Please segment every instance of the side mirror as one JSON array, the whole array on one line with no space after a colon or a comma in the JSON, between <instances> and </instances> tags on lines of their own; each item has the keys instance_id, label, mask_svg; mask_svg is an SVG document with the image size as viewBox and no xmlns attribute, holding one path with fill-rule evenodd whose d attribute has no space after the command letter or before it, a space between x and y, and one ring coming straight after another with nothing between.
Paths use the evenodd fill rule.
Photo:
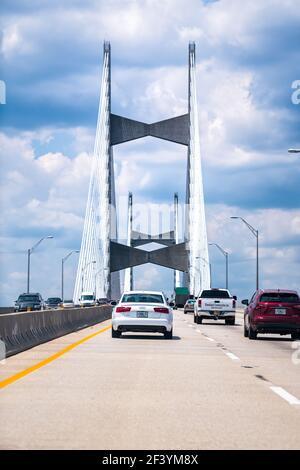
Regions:
<instances>
[{"instance_id":1,"label":"side mirror","mask_svg":"<svg viewBox=\"0 0 300 470\"><path fill-rule=\"evenodd\" d=\"M170 307L174 307L175 305L175 303L174 302L170 302L169 305Z\"/></svg>"},{"instance_id":2,"label":"side mirror","mask_svg":"<svg viewBox=\"0 0 300 470\"><path fill-rule=\"evenodd\" d=\"M237 296L235 294L233 297L234 300L237 300Z\"/></svg>"},{"instance_id":3,"label":"side mirror","mask_svg":"<svg viewBox=\"0 0 300 470\"><path fill-rule=\"evenodd\" d=\"M110 304L112 306L116 306L117 304L117 302L115 301L111 301Z\"/></svg>"},{"instance_id":4,"label":"side mirror","mask_svg":"<svg viewBox=\"0 0 300 470\"><path fill-rule=\"evenodd\" d=\"M244 299L244 301L243 299L241 303L244 305L248 306L249 304L249 303L248 299Z\"/></svg>"}]
</instances>

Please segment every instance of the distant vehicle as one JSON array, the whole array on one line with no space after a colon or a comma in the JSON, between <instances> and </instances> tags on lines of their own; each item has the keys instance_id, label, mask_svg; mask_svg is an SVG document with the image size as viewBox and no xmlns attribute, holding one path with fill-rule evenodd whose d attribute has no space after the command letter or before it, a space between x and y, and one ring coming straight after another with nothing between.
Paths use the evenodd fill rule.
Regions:
<instances>
[{"instance_id":1,"label":"distant vehicle","mask_svg":"<svg viewBox=\"0 0 300 470\"><path fill-rule=\"evenodd\" d=\"M270 333L284 335L290 334L293 340L300 340L300 299L297 291L287 290L258 290L253 296L250 301L246 300L241 301L246 307L244 314L244 336L252 340L257 338L258 333Z\"/></svg>"},{"instance_id":2,"label":"distant vehicle","mask_svg":"<svg viewBox=\"0 0 300 470\"><path fill-rule=\"evenodd\" d=\"M62 299L58 297L51 297L47 299L45 303L46 308L53 309L60 307L62 303Z\"/></svg>"},{"instance_id":3,"label":"distant vehicle","mask_svg":"<svg viewBox=\"0 0 300 470\"><path fill-rule=\"evenodd\" d=\"M185 304L184 307L184 314L187 314L189 312L194 312L194 309L195 299L188 299Z\"/></svg>"},{"instance_id":4,"label":"distant vehicle","mask_svg":"<svg viewBox=\"0 0 300 470\"><path fill-rule=\"evenodd\" d=\"M130 291L123 294L119 302L115 306L112 313L112 337L117 338L121 336L122 332L144 332L163 333L166 339L172 339L173 335L173 311L172 309L173 303L169 306L163 293L155 291Z\"/></svg>"},{"instance_id":5,"label":"distant vehicle","mask_svg":"<svg viewBox=\"0 0 300 470\"><path fill-rule=\"evenodd\" d=\"M96 300L94 294L91 292L82 292L79 302L80 306L83 307L95 306L96 304Z\"/></svg>"},{"instance_id":6,"label":"distant vehicle","mask_svg":"<svg viewBox=\"0 0 300 470\"><path fill-rule=\"evenodd\" d=\"M97 304L100 305L105 305L109 304L109 300L106 298L101 298L97 299Z\"/></svg>"},{"instance_id":7,"label":"distant vehicle","mask_svg":"<svg viewBox=\"0 0 300 470\"><path fill-rule=\"evenodd\" d=\"M31 310L42 310L44 307L44 302L40 293L24 293L19 296L17 301L15 303L14 311L16 312Z\"/></svg>"},{"instance_id":8,"label":"distant vehicle","mask_svg":"<svg viewBox=\"0 0 300 470\"><path fill-rule=\"evenodd\" d=\"M211 288L213 289L204 290L201 292L194 305L194 322L198 324L202 323L203 319L211 319L215 320L224 319L226 325L234 325L235 323L236 300L237 300L236 296L232 296L228 289L223 289Z\"/></svg>"},{"instance_id":9,"label":"distant vehicle","mask_svg":"<svg viewBox=\"0 0 300 470\"><path fill-rule=\"evenodd\" d=\"M175 289L175 307L177 308L183 308L187 300L190 296L188 288L184 287L178 287L176 288Z\"/></svg>"},{"instance_id":10,"label":"distant vehicle","mask_svg":"<svg viewBox=\"0 0 300 470\"><path fill-rule=\"evenodd\" d=\"M70 308L75 306L73 300L71 299L69 300L65 300L62 302L62 306L65 308Z\"/></svg>"}]
</instances>

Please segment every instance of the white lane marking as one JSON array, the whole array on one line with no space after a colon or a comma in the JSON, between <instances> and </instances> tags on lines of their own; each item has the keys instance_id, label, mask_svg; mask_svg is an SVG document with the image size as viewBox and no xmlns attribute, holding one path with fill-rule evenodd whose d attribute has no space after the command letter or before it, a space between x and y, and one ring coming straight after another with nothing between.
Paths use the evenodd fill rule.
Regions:
<instances>
[{"instance_id":1,"label":"white lane marking","mask_svg":"<svg viewBox=\"0 0 300 470\"><path fill-rule=\"evenodd\" d=\"M201 330L200 329L196 329L196 332L201 333Z\"/></svg>"},{"instance_id":2,"label":"white lane marking","mask_svg":"<svg viewBox=\"0 0 300 470\"><path fill-rule=\"evenodd\" d=\"M215 342L216 341L212 338L208 337L206 337L207 340L211 342Z\"/></svg>"},{"instance_id":3,"label":"white lane marking","mask_svg":"<svg viewBox=\"0 0 300 470\"><path fill-rule=\"evenodd\" d=\"M231 360L236 361L240 361L240 360L237 356L230 352L225 352L225 353Z\"/></svg>"},{"instance_id":4,"label":"white lane marking","mask_svg":"<svg viewBox=\"0 0 300 470\"><path fill-rule=\"evenodd\" d=\"M187 326L192 327L194 326L190 324Z\"/></svg>"},{"instance_id":5,"label":"white lane marking","mask_svg":"<svg viewBox=\"0 0 300 470\"><path fill-rule=\"evenodd\" d=\"M270 388L274 393L278 395L292 405L300 405L300 400L299 400L294 396L281 387L275 386L271 386Z\"/></svg>"}]
</instances>

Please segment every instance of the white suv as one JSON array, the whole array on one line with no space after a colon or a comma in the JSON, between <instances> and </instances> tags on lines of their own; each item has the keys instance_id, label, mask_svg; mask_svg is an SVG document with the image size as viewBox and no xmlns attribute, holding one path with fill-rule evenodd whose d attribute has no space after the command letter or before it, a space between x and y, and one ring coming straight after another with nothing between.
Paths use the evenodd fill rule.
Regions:
<instances>
[{"instance_id":1,"label":"white suv","mask_svg":"<svg viewBox=\"0 0 300 470\"><path fill-rule=\"evenodd\" d=\"M172 304L168 305L166 298L162 292L152 291L130 291L123 294L118 304L115 305L112 314L112 337L116 338L121 336L122 332L156 332L163 333L166 339L172 339L173 331L173 315Z\"/></svg>"}]
</instances>

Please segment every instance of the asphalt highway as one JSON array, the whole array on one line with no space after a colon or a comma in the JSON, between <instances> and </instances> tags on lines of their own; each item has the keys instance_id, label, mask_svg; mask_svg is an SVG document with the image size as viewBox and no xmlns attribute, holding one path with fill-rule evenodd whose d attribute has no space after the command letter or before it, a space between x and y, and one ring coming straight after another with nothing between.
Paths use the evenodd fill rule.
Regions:
<instances>
[{"instance_id":1,"label":"asphalt highway","mask_svg":"<svg viewBox=\"0 0 300 470\"><path fill-rule=\"evenodd\" d=\"M237 315L237 326L226 326L221 322L205 322L201 325L195 325L191 314L184 315L182 311L175 311L174 340L166 340L160 335L125 334L121 339L112 339L109 321L57 339L7 359L0 367L0 449L242 449L300 449L300 346L286 337L262 336L255 342L242 337L242 314Z\"/></svg>"}]
</instances>

